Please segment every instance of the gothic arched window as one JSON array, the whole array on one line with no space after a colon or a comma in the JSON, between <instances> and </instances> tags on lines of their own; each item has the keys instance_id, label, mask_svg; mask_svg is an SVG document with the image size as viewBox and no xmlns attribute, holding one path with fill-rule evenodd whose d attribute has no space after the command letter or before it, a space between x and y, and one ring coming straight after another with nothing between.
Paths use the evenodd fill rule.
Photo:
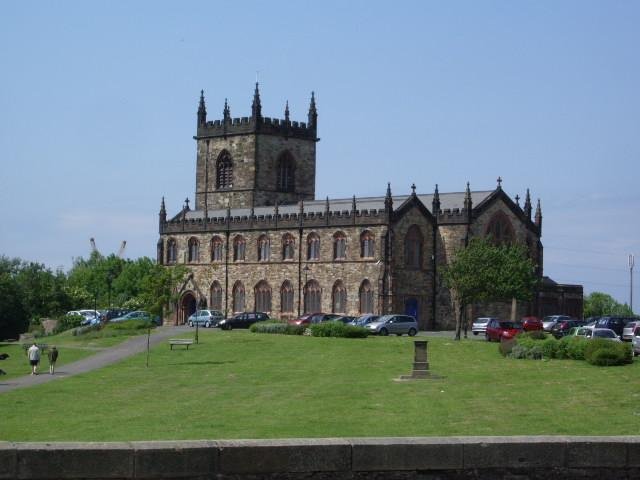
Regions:
<instances>
[{"instance_id":1,"label":"gothic arched window","mask_svg":"<svg viewBox=\"0 0 640 480\"><path fill-rule=\"evenodd\" d=\"M269 261L270 257L270 244L269 239L267 235L261 235L258 240L258 244L257 245L258 249L257 254L258 252L258 261L264 262Z\"/></svg>"},{"instance_id":2,"label":"gothic arched window","mask_svg":"<svg viewBox=\"0 0 640 480\"><path fill-rule=\"evenodd\" d=\"M320 240L317 234L312 233L307 236L307 260L319 260L320 256Z\"/></svg>"},{"instance_id":3,"label":"gothic arched window","mask_svg":"<svg viewBox=\"0 0 640 480\"><path fill-rule=\"evenodd\" d=\"M277 179L277 190L284 192L293 192L295 189L295 180L294 176L295 172L295 163L291 154L287 150L280 155L278 160L277 171L278 178Z\"/></svg>"},{"instance_id":4,"label":"gothic arched window","mask_svg":"<svg viewBox=\"0 0 640 480\"><path fill-rule=\"evenodd\" d=\"M347 309L346 307L347 301L347 292L345 287L342 281L339 280L334 283L332 294L332 313L345 313Z\"/></svg>"},{"instance_id":5,"label":"gothic arched window","mask_svg":"<svg viewBox=\"0 0 640 480\"><path fill-rule=\"evenodd\" d=\"M221 262L223 259L223 243L221 238L217 236L214 236L211 241L211 261L216 262Z\"/></svg>"},{"instance_id":6,"label":"gothic arched window","mask_svg":"<svg viewBox=\"0 0 640 480\"><path fill-rule=\"evenodd\" d=\"M334 233L333 240L334 245L333 254L333 260L342 260L346 259L346 238L345 234L341 232Z\"/></svg>"},{"instance_id":7,"label":"gothic arched window","mask_svg":"<svg viewBox=\"0 0 640 480\"><path fill-rule=\"evenodd\" d=\"M245 291L244 286L241 281L237 281L233 287L233 309L234 313L244 312L245 308Z\"/></svg>"},{"instance_id":8,"label":"gothic arched window","mask_svg":"<svg viewBox=\"0 0 640 480\"><path fill-rule=\"evenodd\" d=\"M313 313L321 311L321 289L317 281L313 280L309 280L306 284L304 288L304 313Z\"/></svg>"},{"instance_id":9,"label":"gothic arched window","mask_svg":"<svg viewBox=\"0 0 640 480\"><path fill-rule=\"evenodd\" d=\"M199 258L199 244L198 240L194 237L193 237L189 239L188 244L188 262L192 263L194 262L198 262Z\"/></svg>"},{"instance_id":10,"label":"gothic arched window","mask_svg":"<svg viewBox=\"0 0 640 480\"><path fill-rule=\"evenodd\" d=\"M369 281L365 279L361 284L359 291L359 295L360 311L361 314L369 313L373 313L374 302L373 299L373 291L371 285Z\"/></svg>"},{"instance_id":11,"label":"gothic arched window","mask_svg":"<svg viewBox=\"0 0 640 480\"><path fill-rule=\"evenodd\" d=\"M373 258L375 255L375 242L374 235L370 231L366 231L361 234L360 238L361 250L361 258Z\"/></svg>"},{"instance_id":12,"label":"gothic arched window","mask_svg":"<svg viewBox=\"0 0 640 480\"><path fill-rule=\"evenodd\" d=\"M497 245L510 244L514 242L515 237L512 225L507 216L503 212L499 211L494 214L487 227L485 234L490 237L490 241Z\"/></svg>"},{"instance_id":13,"label":"gothic arched window","mask_svg":"<svg viewBox=\"0 0 640 480\"><path fill-rule=\"evenodd\" d=\"M166 259L168 264L175 263L177 259L177 248L176 241L173 239L169 239L167 242L167 259Z\"/></svg>"},{"instance_id":14,"label":"gothic arched window","mask_svg":"<svg viewBox=\"0 0 640 480\"><path fill-rule=\"evenodd\" d=\"M423 236L418 226L413 224L408 230L405 239L405 265L408 267L418 269L421 267L422 263Z\"/></svg>"},{"instance_id":15,"label":"gothic arched window","mask_svg":"<svg viewBox=\"0 0 640 480\"><path fill-rule=\"evenodd\" d=\"M287 279L282 284L280 293L281 295L281 313L293 313L294 299L294 293L292 284Z\"/></svg>"},{"instance_id":16,"label":"gothic arched window","mask_svg":"<svg viewBox=\"0 0 640 480\"><path fill-rule=\"evenodd\" d=\"M255 311L262 312L271 312L272 305L271 298L271 288L266 281L262 280L256 285L254 290L255 296Z\"/></svg>"},{"instance_id":17,"label":"gothic arched window","mask_svg":"<svg viewBox=\"0 0 640 480\"><path fill-rule=\"evenodd\" d=\"M295 241L293 235L286 233L282 238L282 256L283 260L293 260L295 251Z\"/></svg>"},{"instance_id":18,"label":"gothic arched window","mask_svg":"<svg viewBox=\"0 0 640 480\"><path fill-rule=\"evenodd\" d=\"M216 189L231 188L233 185L233 164L231 156L227 150L223 150L218 157L216 164Z\"/></svg>"},{"instance_id":19,"label":"gothic arched window","mask_svg":"<svg viewBox=\"0 0 640 480\"><path fill-rule=\"evenodd\" d=\"M245 261L245 251L246 243L244 238L240 234L234 238L233 247L233 261Z\"/></svg>"},{"instance_id":20,"label":"gothic arched window","mask_svg":"<svg viewBox=\"0 0 640 480\"><path fill-rule=\"evenodd\" d=\"M210 291L210 304L212 309L220 311L222 310L222 289L220 283L216 281L214 281L211 286Z\"/></svg>"}]
</instances>

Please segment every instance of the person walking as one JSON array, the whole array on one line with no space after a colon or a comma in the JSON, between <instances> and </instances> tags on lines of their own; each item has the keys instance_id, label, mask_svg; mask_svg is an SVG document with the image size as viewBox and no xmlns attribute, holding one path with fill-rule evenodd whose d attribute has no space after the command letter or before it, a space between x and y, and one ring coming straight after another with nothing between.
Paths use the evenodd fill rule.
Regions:
<instances>
[{"instance_id":1,"label":"person walking","mask_svg":"<svg viewBox=\"0 0 640 480\"><path fill-rule=\"evenodd\" d=\"M57 360L59 353L56 347L52 345L52 348L48 350L49 370L52 376L55 372L55 364Z\"/></svg>"},{"instance_id":2,"label":"person walking","mask_svg":"<svg viewBox=\"0 0 640 480\"><path fill-rule=\"evenodd\" d=\"M40 359L40 350L35 341L32 346L28 350L28 356L32 370L31 375L37 375L37 370Z\"/></svg>"}]
</instances>

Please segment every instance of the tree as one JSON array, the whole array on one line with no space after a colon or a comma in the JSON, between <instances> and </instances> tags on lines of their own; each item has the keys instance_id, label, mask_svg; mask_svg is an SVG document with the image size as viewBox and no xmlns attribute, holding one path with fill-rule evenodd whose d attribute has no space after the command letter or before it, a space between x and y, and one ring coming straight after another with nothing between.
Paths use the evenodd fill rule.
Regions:
<instances>
[{"instance_id":1,"label":"tree","mask_svg":"<svg viewBox=\"0 0 640 480\"><path fill-rule=\"evenodd\" d=\"M593 292L586 297L585 296L583 310L584 314L584 318L608 315L633 316L631 309L627 304L621 304L615 300L612 296L602 292Z\"/></svg>"},{"instance_id":2,"label":"tree","mask_svg":"<svg viewBox=\"0 0 640 480\"><path fill-rule=\"evenodd\" d=\"M456 340L460 339L462 317L467 306L473 303L484 301L505 301L514 298L518 300L528 300L534 292L537 281L534 271L534 264L528 257L525 249L518 245L495 245L482 238L475 238L470 241L468 246L456 252L451 262L444 271L443 278L451 293L456 321Z\"/></svg>"},{"instance_id":3,"label":"tree","mask_svg":"<svg viewBox=\"0 0 640 480\"><path fill-rule=\"evenodd\" d=\"M184 282L187 276L188 270L184 265L168 266L164 266L153 263L151 271L141 281L141 291L139 297L144 308L154 315L163 316L163 308L167 305L177 302L177 286Z\"/></svg>"}]
</instances>

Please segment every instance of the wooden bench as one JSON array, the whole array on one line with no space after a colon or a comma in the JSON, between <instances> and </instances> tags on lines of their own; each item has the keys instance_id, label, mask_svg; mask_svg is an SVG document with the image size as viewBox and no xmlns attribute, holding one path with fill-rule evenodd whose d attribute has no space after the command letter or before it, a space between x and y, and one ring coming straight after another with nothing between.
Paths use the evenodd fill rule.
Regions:
<instances>
[{"instance_id":1,"label":"wooden bench","mask_svg":"<svg viewBox=\"0 0 640 480\"><path fill-rule=\"evenodd\" d=\"M194 342L194 341L190 339L169 339L170 349L172 350L174 345L185 345L187 350L188 350L190 344L191 346Z\"/></svg>"}]
</instances>

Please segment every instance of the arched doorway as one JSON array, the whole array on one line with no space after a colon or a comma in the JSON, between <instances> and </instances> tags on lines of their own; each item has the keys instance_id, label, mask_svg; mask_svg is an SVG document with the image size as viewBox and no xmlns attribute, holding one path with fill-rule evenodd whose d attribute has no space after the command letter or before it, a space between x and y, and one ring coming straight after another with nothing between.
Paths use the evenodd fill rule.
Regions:
<instances>
[{"instance_id":1,"label":"arched doorway","mask_svg":"<svg viewBox=\"0 0 640 480\"><path fill-rule=\"evenodd\" d=\"M195 296L192 292L186 292L182 297L180 304L180 309L178 319L178 324L182 325L187 323L187 318L191 315L196 312L197 302Z\"/></svg>"},{"instance_id":2,"label":"arched doorway","mask_svg":"<svg viewBox=\"0 0 640 480\"><path fill-rule=\"evenodd\" d=\"M419 324L418 300L415 298L409 298L405 300L405 314L413 316Z\"/></svg>"}]
</instances>

